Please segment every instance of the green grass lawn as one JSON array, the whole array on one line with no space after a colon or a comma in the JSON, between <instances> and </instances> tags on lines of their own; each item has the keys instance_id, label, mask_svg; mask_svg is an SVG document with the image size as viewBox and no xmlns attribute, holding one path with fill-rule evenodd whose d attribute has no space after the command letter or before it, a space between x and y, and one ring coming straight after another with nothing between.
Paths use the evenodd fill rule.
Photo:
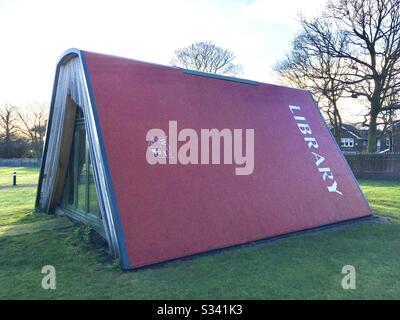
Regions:
<instances>
[{"instance_id":1,"label":"green grass lawn","mask_svg":"<svg viewBox=\"0 0 400 320\"><path fill-rule=\"evenodd\" d=\"M101 246L87 243L84 239L82 228L75 228L9 237L0 237L0 299L102 299L244 299L400 299L400 285L397 280L400 276L400 257L397 252L400 247L400 223L387 224L361 223L333 229L297 235L273 242L246 245L170 262L129 272L123 272L107 255ZM400 182L361 181L362 188L376 213L389 216L400 222L400 204L398 198ZM41 267L49 264L55 266L57 273L57 289L49 291L41 289ZM357 270L357 290L345 290L341 289L342 266L352 264ZM13 198L25 196L30 205L23 202L19 206L32 210L34 192L29 194L23 189L15 189ZM3 196L4 190L0 190L1 210L11 205L3 203L10 196ZM17 212L19 208L9 209Z\"/></svg>"},{"instance_id":2,"label":"green grass lawn","mask_svg":"<svg viewBox=\"0 0 400 320\"><path fill-rule=\"evenodd\" d=\"M38 180L39 171L38 168L18 167L0 167L0 187L3 186L11 186L13 181L12 178L14 170L17 174L17 184L37 184Z\"/></svg>"},{"instance_id":3,"label":"green grass lawn","mask_svg":"<svg viewBox=\"0 0 400 320\"><path fill-rule=\"evenodd\" d=\"M387 216L392 218L400 222L400 182L396 181L380 181L364 180L360 180L359 182L362 189L368 200L373 211L381 215Z\"/></svg>"},{"instance_id":4,"label":"green grass lawn","mask_svg":"<svg viewBox=\"0 0 400 320\"><path fill-rule=\"evenodd\" d=\"M50 217L44 214L38 213L33 210L36 193L36 186L31 187L0 189L0 227L4 225L25 223L48 219ZM17 184L36 184L38 180L38 176L39 170L36 168L24 168L20 167L16 168L6 167L0 167L0 187L12 185L12 174L15 170L17 173Z\"/></svg>"},{"instance_id":5,"label":"green grass lawn","mask_svg":"<svg viewBox=\"0 0 400 320\"><path fill-rule=\"evenodd\" d=\"M0 298L5 299L54 299L58 298L91 299L275 299L358 299L362 298L379 299L400 298L400 286L397 280L400 276L400 257L397 252L400 245L400 225L366 224L294 237L267 244L249 245L221 251L215 253L167 263L130 272L120 271L117 265L112 263L102 250L89 249L77 240L77 236L72 231L44 232L22 236L0 238ZM41 267L52 264L57 270L57 289L52 291L41 290ZM357 289L348 291L341 289L342 267L348 264L354 265L357 271Z\"/></svg>"}]
</instances>

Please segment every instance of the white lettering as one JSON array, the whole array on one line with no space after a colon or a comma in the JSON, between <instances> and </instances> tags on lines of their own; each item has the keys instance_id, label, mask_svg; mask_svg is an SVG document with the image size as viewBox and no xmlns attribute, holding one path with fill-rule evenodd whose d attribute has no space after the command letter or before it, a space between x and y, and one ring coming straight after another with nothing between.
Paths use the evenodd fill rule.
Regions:
<instances>
[{"instance_id":1,"label":"white lettering","mask_svg":"<svg viewBox=\"0 0 400 320\"><path fill-rule=\"evenodd\" d=\"M291 112L298 128L303 135L311 135L312 131L310 125L304 121L307 119L303 116L295 114L302 109L298 106L289 105L290 112ZM311 152L315 159L315 165L317 168L319 173L322 173L322 180L325 181L334 179L334 175L329 167L320 167L320 165L326 161L325 157L315 152ZM304 141L306 142L309 149L313 148L314 149L318 149L319 145L315 137L304 137ZM336 193L340 195L344 195L338 189L338 185L335 179L332 184L327 186L327 188L330 193ZM301 123L297 121L302 121Z\"/></svg>"},{"instance_id":2,"label":"white lettering","mask_svg":"<svg viewBox=\"0 0 400 320\"><path fill-rule=\"evenodd\" d=\"M201 129L199 138L197 132L193 129L186 128L178 132L177 121L169 121L169 134L168 138L162 129L152 129L147 132L146 139L148 146L146 153L146 159L148 163L152 165L159 164L175 164L179 163L184 165L191 164L210 164L210 140L211 142L211 164L233 164L233 162L240 167L235 168L235 175L250 175L254 170L254 129L245 129L245 153L243 153L243 129L234 129L232 135L232 130L226 129L219 130L215 128L211 129ZM178 142L185 142L179 148ZM223 151L223 161L221 158L221 148Z\"/></svg>"}]
</instances>

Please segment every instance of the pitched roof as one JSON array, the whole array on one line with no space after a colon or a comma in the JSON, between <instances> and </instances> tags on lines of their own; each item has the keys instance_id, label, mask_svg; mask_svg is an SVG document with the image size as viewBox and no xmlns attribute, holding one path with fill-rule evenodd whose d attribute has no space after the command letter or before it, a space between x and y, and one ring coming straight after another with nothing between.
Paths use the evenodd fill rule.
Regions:
<instances>
[{"instance_id":1,"label":"pitched roof","mask_svg":"<svg viewBox=\"0 0 400 320\"><path fill-rule=\"evenodd\" d=\"M229 79L111 56L76 50L64 54L57 67L47 135L38 189L37 205L49 211L57 204L57 185L62 185L62 169L67 158L66 120L74 103L83 109L90 153L93 163L93 171L107 239L114 253L120 257L124 268L129 269L220 248L332 223L370 215L370 209L340 151L325 124L320 113L311 96L307 91L244 80ZM217 161L199 165L194 161L185 165L179 161L178 146L188 145L188 134L194 135L204 129L227 130L233 133L233 161L219 165ZM189 129L178 137L178 142L171 141L171 155L165 163L148 164L146 155L150 152L148 134L153 128L166 135L159 139L174 139L183 128ZM237 168L246 166L253 160L254 169L251 174L237 175ZM203 157L210 162L210 154L217 155L220 148L210 148L208 143L205 148L209 153ZM254 148L247 141L247 130L254 130ZM189 147L199 160L204 149ZM229 144L224 138L218 141L229 149ZM171 121L177 123L177 131L171 128ZM318 144L307 142L306 138L313 138ZM321 163L325 171L318 170ZM185 151L181 156L189 156Z\"/></svg>"}]
</instances>

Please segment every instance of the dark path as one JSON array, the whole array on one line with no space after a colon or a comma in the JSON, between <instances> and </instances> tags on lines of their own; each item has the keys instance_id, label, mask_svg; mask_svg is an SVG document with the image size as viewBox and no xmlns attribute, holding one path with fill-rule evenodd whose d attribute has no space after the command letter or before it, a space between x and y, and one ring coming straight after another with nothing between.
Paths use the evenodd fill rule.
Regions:
<instances>
[{"instance_id":1,"label":"dark path","mask_svg":"<svg viewBox=\"0 0 400 320\"><path fill-rule=\"evenodd\" d=\"M34 187L38 185L36 184L19 184L21 185L11 186L0 186L0 190L3 189L8 189L21 188Z\"/></svg>"}]
</instances>

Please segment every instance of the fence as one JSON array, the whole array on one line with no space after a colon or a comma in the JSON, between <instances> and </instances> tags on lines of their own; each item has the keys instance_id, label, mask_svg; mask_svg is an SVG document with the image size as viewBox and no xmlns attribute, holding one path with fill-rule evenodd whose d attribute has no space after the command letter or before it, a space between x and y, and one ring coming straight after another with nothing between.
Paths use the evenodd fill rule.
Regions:
<instances>
[{"instance_id":1,"label":"fence","mask_svg":"<svg viewBox=\"0 0 400 320\"><path fill-rule=\"evenodd\" d=\"M0 158L0 167L4 166L17 167L40 167L41 163L41 159L39 158L9 158L11 159Z\"/></svg>"},{"instance_id":2,"label":"fence","mask_svg":"<svg viewBox=\"0 0 400 320\"><path fill-rule=\"evenodd\" d=\"M389 154L345 154L345 157L351 168L354 174L357 178L374 179L388 179L392 180L396 179L400 179L400 153L393 153ZM0 166L21 167L40 167L41 163L41 158L16 158L6 159L0 158Z\"/></svg>"},{"instance_id":3,"label":"fence","mask_svg":"<svg viewBox=\"0 0 400 320\"><path fill-rule=\"evenodd\" d=\"M350 166L354 174L357 178L372 179L386 179L393 180L400 179L400 153L391 153L389 154L345 154L346 159Z\"/></svg>"}]
</instances>

